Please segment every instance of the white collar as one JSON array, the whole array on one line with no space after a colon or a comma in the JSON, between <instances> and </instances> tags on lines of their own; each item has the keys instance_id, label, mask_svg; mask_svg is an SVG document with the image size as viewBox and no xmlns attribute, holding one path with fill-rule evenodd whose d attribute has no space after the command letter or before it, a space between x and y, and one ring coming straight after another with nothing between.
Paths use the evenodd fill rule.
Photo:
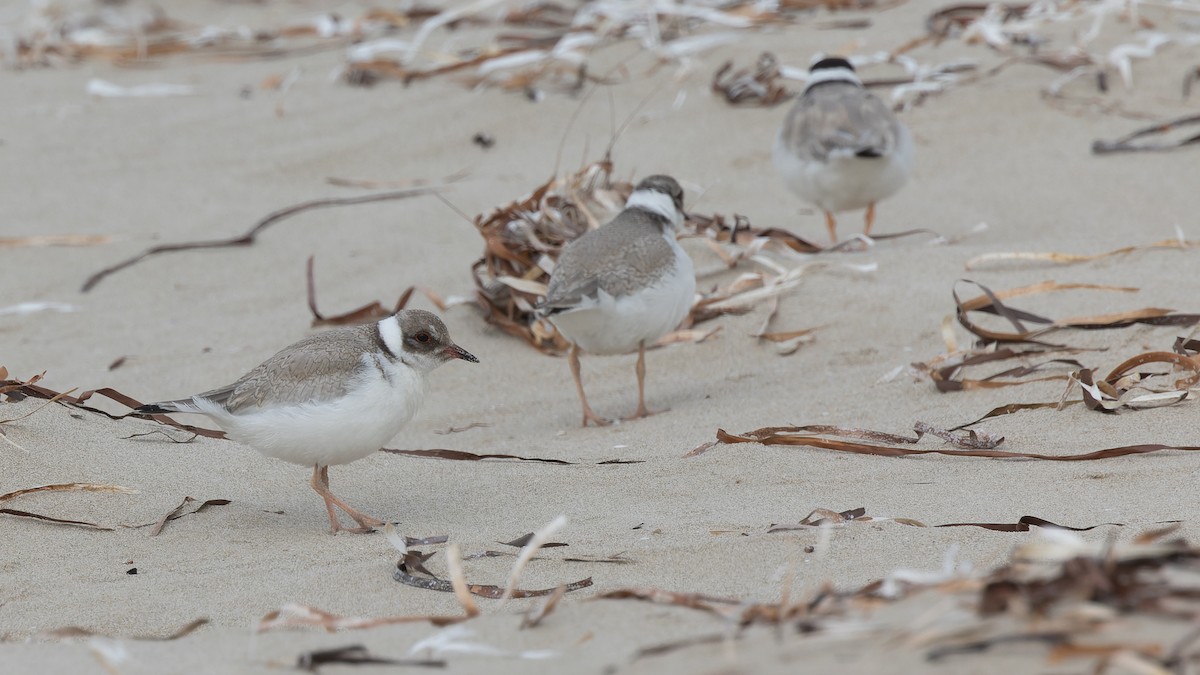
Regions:
<instances>
[{"instance_id":1,"label":"white collar","mask_svg":"<svg viewBox=\"0 0 1200 675\"><path fill-rule=\"evenodd\" d=\"M853 70L842 67L837 67L833 68L822 68L809 73L808 77L805 82L805 93L818 84L826 82L839 81L854 84L861 87L863 83Z\"/></svg>"}]
</instances>

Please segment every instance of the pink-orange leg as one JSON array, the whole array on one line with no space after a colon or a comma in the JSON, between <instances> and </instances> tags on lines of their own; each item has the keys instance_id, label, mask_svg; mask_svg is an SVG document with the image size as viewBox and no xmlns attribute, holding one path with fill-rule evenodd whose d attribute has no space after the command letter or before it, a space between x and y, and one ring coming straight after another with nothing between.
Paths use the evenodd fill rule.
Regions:
<instances>
[{"instance_id":1,"label":"pink-orange leg","mask_svg":"<svg viewBox=\"0 0 1200 675\"><path fill-rule=\"evenodd\" d=\"M826 224L832 244L837 244L838 240L836 232L836 220L833 214L826 210L824 213L826 220Z\"/></svg>"},{"instance_id":2,"label":"pink-orange leg","mask_svg":"<svg viewBox=\"0 0 1200 675\"><path fill-rule=\"evenodd\" d=\"M645 404L644 389L645 375L646 371L645 366L645 342L639 343L639 354L636 369L638 380L638 388L639 400L638 409L632 417L625 419L636 419L650 416L663 411L650 411Z\"/></svg>"},{"instance_id":3,"label":"pink-orange leg","mask_svg":"<svg viewBox=\"0 0 1200 675\"><path fill-rule=\"evenodd\" d=\"M324 500L331 525L331 535L343 530L354 533L365 533L372 532L376 528L383 526L385 522L364 514L351 507L331 492L328 475L328 466L314 465L314 469L311 484L313 488ZM340 525L334 507L340 508L360 526L356 528L345 528Z\"/></svg>"},{"instance_id":4,"label":"pink-orange leg","mask_svg":"<svg viewBox=\"0 0 1200 675\"><path fill-rule=\"evenodd\" d=\"M864 235L869 237L875 218L875 204L873 201L867 208L865 216L865 222Z\"/></svg>"},{"instance_id":5,"label":"pink-orange leg","mask_svg":"<svg viewBox=\"0 0 1200 675\"><path fill-rule=\"evenodd\" d=\"M581 369L579 357L579 348L573 344L569 352L569 361L570 367L576 386L578 395L582 405L583 418L582 426L586 427L590 421L598 426L605 426L611 424L610 420L599 417L592 410L586 399L581 377Z\"/></svg>"}]
</instances>

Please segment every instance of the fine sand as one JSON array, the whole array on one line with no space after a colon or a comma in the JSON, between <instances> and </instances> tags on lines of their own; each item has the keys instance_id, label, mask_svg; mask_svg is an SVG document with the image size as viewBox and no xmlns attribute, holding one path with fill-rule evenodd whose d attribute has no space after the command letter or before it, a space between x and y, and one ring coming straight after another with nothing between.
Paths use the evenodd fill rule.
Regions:
<instances>
[{"instance_id":1,"label":"fine sand","mask_svg":"<svg viewBox=\"0 0 1200 675\"><path fill-rule=\"evenodd\" d=\"M1061 73L1024 62L931 97L901 114L917 142L917 166L909 186L879 206L876 232L930 229L956 242L932 245L928 234L883 241L864 252L829 255L780 301L778 330L818 327L813 341L787 357L753 337L769 307L714 320L721 330L705 342L659 348L647 354L649 403L668 412L628 424L583 430L568 366L487 325L471 305L441 312L452 335L482 363L453 362L434 373L424 409L388 447L449 449L567 460L571 465L508 461L462 462L381 454L330 471L337 494L413 537L445 535L467 555L493 549L564 514L569 522L522 575L521 588L547 588L591 576L593 587L568 594L539 627L521 630L522 614L542 600L478 600L483 615L460 626L460 642L491 646L507 655L422 650L413 656L446 659L448 672L1047 672L1045 648L1020 644L935 662L894 636L940 600L926 596L838 620L857 628L805 636L758 625L733 640L635 659L638 649L737 629L719 617L689 609L589 596L629 586L774 602L793 575L793 597L810 596L825 583L851 591L898 568L940 569L948 550L976 571L997 568L1028 534L870 522L768 535L770 525L796 523L816 507L942 523L1013 522L1025 514L1075 526L1113 523L1080 536L1127 539L1161 521L1183 520L1182 537L1198 536L1194 454L1168 452L1076 464L928 456L889 459L805 448L724 445L684 458L717 433L791 424L827 424L908 434L915 421L951 428L1006 403L1057 400L1065 381L945 394L904 366L945 353L941 330L955 281L966 276L997 290L1045 280L1138 287L1137 294L1085 292L1035 296L1016 305L1057 317L1156 307L1198 312L1194 250L1154 250L1069 266L1012 263L964 271L968 258L992 251L1098 252L1198 233L1194 204L1197 151L1095 156L1089 146L1146 125L1103 106L1169 119L1196 107L1179 99L1180 77L1198 61L1197 48L1177 45L1135 65L1132 88L1113 75L1107 96L1081 83L1072 94L1101 101L1052 106L1038 93ZM468 89L456 75L363 88L333 80L344 51L230 62L187 55L131 69L100 60L0 72L0 235L111 234L105 246L0 249L0 304L67 302L79 311L0 316L0 364L21 380L46 370L42 384L56 390L111 387L143 401L173 398L225 384L312 329L305 294L305 260L314 254L319 307L334 314L377 300L388 306L410 284L452 297L473 292L469 268L484 246L474 227L434 197L310 211L273 225L252 246L160 255L115 274L86 294L78 290L89 274L156 244L235 236L275 209L307 200L368 193L327 184L326 177L433 180L466 170L445 196L472 217L523 195L552 176L601 157L616 125L630 119L612 153L618 179L672 173L697 213L746 214L756 227L782 227L823 243L824 219L783 189L770 161L771 142L786 108L733 107L708 90L712 74L727 58L744 68L764 49L799 67L819 51L886 52L919 35L933 3L912 1L882 12L818 13L793 25L739 33L738 41L694 57L687 68L656 60L631 42L598 53L594 74L627 60L625 77L586 100L551 91L536 104L519 93ZM14 499L3 506L117 527L104 532L0 515L0 672L100 672L99 649L121 674L263 672L312 650L360 643L382 658L405 658L413 645L446 629L419 622L335 633L312 629L253 632L260 618L292 602L355 618L460 613L455 596L393 582L397 553L382 534L332 536L307 471L224 440L172 443L148 420L120 421L54 404L5 426L0 453L0 492L68 482L122 485L137 494L45 493ZM1197 444L1195 402L1107 416L1076 406L998 417L975 428L1007 437L1002 449L1060 455L1138 443ZM329 10L318 3L167 4L167 15L198 24L277 26ZM1118 330L1055 335L1062 342L1108 348L1074 356L1102 372L1141 351L1167 349L1187 328L1136 326ZM603 416L628 415L636 405L634 357L583 357L591 405ZM91 77L126 85L157 82L193 85L195 96L93 99L84 90ZM922 64L975 58L984 73L1006 59L984 46L953 40L911 51ZM728 272L702 241L686 239L704 291L756 266ZM119 526L154 522L186 497L231 501L172 522L157 536ZM504 585L513 557L480 557L464 562L468 582ZM1128 25L1110 18L1096 52L1139 39ZM493 29L478 27L430 38L438 48L460 48ZM114 640L51 640L46 633L74 625ZM258 87L265 77L301 73L286 95ZM174 642L134 639L164 636L200 617L211 623ZM21 417L42 403L0 404L0 419ZM1055 673L1091 672L1094 658L1054 664ZM822 21L869 18L867 29L824 29ZM841 216L843 238L861 231L860 213ZM437 545L427 567L445 577L445 546ZM626 564L562 561L621 553ZM1183 18L1162 13L1160 29L1180 32ZM1175 625L1154 635L1166 645L1187 627ZM478 131L497 140L486 150L471 142ZM864 76L901 74L880 66ZM1068 45L1071 27L1052 29ZM419 292L410 306L432 308Z\"/></svg>"}]
</instances>

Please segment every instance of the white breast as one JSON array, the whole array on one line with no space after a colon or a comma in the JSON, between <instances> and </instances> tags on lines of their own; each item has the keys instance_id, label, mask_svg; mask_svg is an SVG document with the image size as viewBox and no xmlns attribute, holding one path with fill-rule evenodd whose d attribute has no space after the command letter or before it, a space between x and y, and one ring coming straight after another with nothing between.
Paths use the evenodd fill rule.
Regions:
<instances>
[{"instance_id":1,"label":"white breast","mask_svg":"<svg viewBox=\"0 0 1200 675\"><path fill-rule=\"evenodd\" d=\"M641 342L649 344L676 328L689 312L695 296L695 279L692 261L669 231L665 236L675 254L673 268L656 283L637 292L616 298L601 291L598 299L586 301L577 308L553 315L550 319L565 337L586 352L597 354L627 353L637 349Z\"/></svg>"},{"instance_id":2,"label":"white breast","mask_svg":"<svg viewBox=\"0 0 1200 675\"><path fill-rule=\"evenodd\" d=\"M344 464L365 457L389 442L414 415L424 399L426 388L425 377L405 364L394 364L373 355L363 355L364 365L347 395L337 400L296 405L270 406L234 415L206 400L194 398L197 407L221 426L231 439L251 446L268 456L307 466ZM387 376L376 367L377 361Z\"/></svg>"}]
</instances>

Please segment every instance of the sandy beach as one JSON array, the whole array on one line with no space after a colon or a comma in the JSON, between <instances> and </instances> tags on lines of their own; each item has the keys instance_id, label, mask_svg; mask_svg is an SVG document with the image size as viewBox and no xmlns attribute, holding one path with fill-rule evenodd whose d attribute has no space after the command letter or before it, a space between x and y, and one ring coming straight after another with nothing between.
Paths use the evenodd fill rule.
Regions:
<instances>
[{"instance_id":1,"label":"sandy beach","mask_svg":"<svg viewBox=\"0 0 1200 675\"><path fill-rule=\"evenodd\" d=\"M1195 247L1144 249L1071 265L1019 259L964 266L980 254L1026 250L1089 254L1199 236L1194 199L1198 149L1093 155L1091 143L1196 112L1196 98L1181 99L1180 82L1200 61L1196 8L1143 2L1137 19L1085 2L1061 22L1028 20L1047 54L1081 43L1108 77L1105 93L1085 74L1050 98L1043 92L1067 72L1034 61L1020 39L1004 50L953 35L903 52L920 65L973 64L898 114L916 139L917 167L906 188L879 205L875 233L930 231L818 256L765 254L786 270L807 266L797 286L781 295L773 330L817 329L792 355L754 336L771 312L767 301L696 326L721 329L706 340L649 351L647 397L664 414L604 428L582 428L568 365L489 325L469 302L439 312L456 340L482 363L452 363L433 373L425 406L388 448L453 450L565 461L456 461L382 453L330 471L340 497L416 539L443 535L461 551L467 581L504 587L518 549L505 543L565 515L567 523L525 569L518 586L538 590L590 578L533 628L521 624L545 599L476 599L481 615L447 627L420 621L332 632L313 627L259 631L264 616L293 604L360 618L462 614L456 596L393 581L398 553L383 534L332 536L307 471L224 440L201 438L139 418L114 419L33 398L1 402L0 493L66 482L124 486L132 492L43 492L0 501L0 506L112 528L73 527L0 513L0 672L245 673L295 669L300 654L358 644L380 658L440 660L451 673L1088 672L1121 649L1049 661L1051 644L1015 642L934 659L927 630L979 621L968 591L941 582L981 578L1041 534L935 524L1016 522L1024 515L1091 530L1073 534L1087 542L1130 542L1140 533L1179 520L1175 538L1198 538L1197 453L1171 450L1080 463L928 454L898 458L754 443L720 444L685 457L717 436L775 426L826 425L912 435L914 422L954 428L1003 405L1081 398L1065 363L1038 372L1059 379L942 394L918 367L947 353L944 320L962 350L976 337L953 322L955 300L980 294L964 277L997 291L1047 281L1138 289L1065 291L1009 299L1013 307L1055 318L1103 315L1150 307L1198 313ZM17 65L9 54L0 73L1 238L98 234L105 243L81 246L0 245L0 312L21 303L63 303L72 310L0 313L0 367L55 391L113 388L142 402L175 398L223 385L314 329L306 298L306 261L312 256L319 309L333 315L377 300L387 307L414 284L448 299L475 293L470 268L485 246L475 226L434 196L308 210L273 225L248 246L158 254L80 290L88 276L154 245L239 236L272 211L311 200L374 194L327 180L429 181L464 215L483 214L602 157L613 136L614 180L668 172L682 183L690 212L746 216L756 228L780 228L825 243L823 216L785 190L771 163L771 144L788 106L731 106L709 86L725 60L747 69L764 50L801 70L817 52L865 56L895 51L926 34L926 18L944 5L916 0L836 12L818 8L750 28L692 25L690 34L729 32L727 43L672 61L630 36L587 53L588 72L609 82L571 93L546 80L535 95L466 83L472 68L412 82L352 86L343 79L351 37L279 39L307 49L254 57L198 48L129 62L98 55ZM1199 445L1195 400L1107 415L1076 404L994 417L970 428L1006 439L996 450L1066 456L1132 444ZM814 601L825 585L849 594L900 569L944 571L930 590L854 604L842 612L746 626L715 612L597 595L633 588L722 596L745 604ZM161 5L182 32L309 25L332 9L349 20L379 5L210 1ZM1191 326L1138 324L1107 330L1059 330L1044 340L1090 350L1061 355L1103 375L1137 353L1168 350ZM588 394L599 414L625 416L637 405L633 355L583 358ZM1081 641L1158 645L1165 654L1193 624L1127 611L1100 620ZM479 13L481 21L430 33L425 65L507 32L554 33L497 23L508 3ZM767 267L745 259L731 271L700 237L683 238L704 293ZM124 87L161 83L190 87L188 96L131 97L88 94L93 79ZM823 509L839 512L862 507L871 520L767 532ZM1120 77L1119 45L1146 45L1148 31L1171 37ZM149 530L185 498L228 501ZM22 2L4 10L8 32L20 36L38 11ZM422 545L430 572L445 578L447 544ZM905 77L899 64L860 67L864 80ZM1146 651L1125 649L1107 672L1133 672ZM861 231L861 213L840 217L843 238ZM386 36L411 42L425 17ZM92 16L100 6L78 1L63 10ZM162 640L198 618L208 622L178 639ZM913 448L954 450L928 435ZM366 667L330 664L320 672L366 672ZM119 415L129 410L94 397L89 403ZM1030 364L1017 359L971 377ZM436 309L420 291L408 306ZM104 11L147 11L134 1ZM1103 15L1095 39L1080 38Z\"/></svg>"}]
</instances>

